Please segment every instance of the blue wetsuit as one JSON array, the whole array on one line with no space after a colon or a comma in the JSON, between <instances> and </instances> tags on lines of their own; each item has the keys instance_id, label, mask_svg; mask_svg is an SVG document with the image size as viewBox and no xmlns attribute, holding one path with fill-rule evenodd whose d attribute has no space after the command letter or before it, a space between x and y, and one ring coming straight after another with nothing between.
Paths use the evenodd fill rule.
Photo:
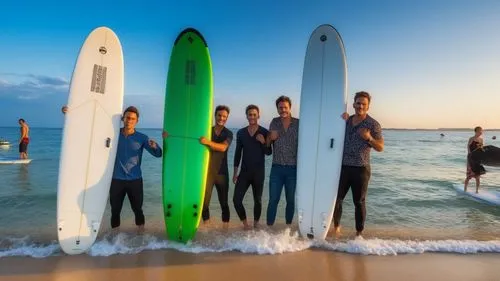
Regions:
<instances>
[{"instance_id":1,"label":"blue wetsuit","mask_svg":"<svg viewBox=\"0 0 500 281\"><path fill-rule=\"evenodd\" d=\"M144 225L145 220L142 208L143 200L143 186L141 166L143 150L145 149L152 155L158 158L162 156L162 150L157 143L157 149L153 149L150 145L148 136L137 131L130 135L126 136L120 131L116 158L114 166L113 177L110 189L111 221L111 227L114 228L120 226L120 215L125 195L128 196L132 209L135 215L135 221L136 225Z\"/></svg>"}]
</instances>

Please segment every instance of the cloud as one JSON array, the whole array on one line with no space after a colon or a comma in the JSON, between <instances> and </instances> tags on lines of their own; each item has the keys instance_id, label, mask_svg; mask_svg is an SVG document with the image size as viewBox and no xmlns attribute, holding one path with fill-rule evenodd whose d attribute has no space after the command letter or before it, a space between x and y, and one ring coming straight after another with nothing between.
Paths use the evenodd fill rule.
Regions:
<instances>
[{"instance_id":1,"label":"cloud","mask_svg":"<svg viewBox=\"0 0 500 281\"><path fill-rule=\"evenodd\" d=\"M27 76L36 80L34 81L38 81L40 85L53 86L61 86L66 87L70 84L69 83L66 79L58 77L53 77L37 75L31 75Z\"/></svg>"},{"instance_id":2,"label":"cloud","mask_svg":"<svg viewBox=\"0 0 500 281\"><path fill-rule=\"evenodd\" d=\"M64 119L61 114L61 106L67 103L69 92L69 83L63 78L40 75L28 74L0 73L0 111L2 115L0 126L16 126L18 118L25 118L31 126L42 127L62 127ZM233 128L239 128L246 125L245 108L249 103L255 103L261 108L261 125L267 127L271 119L277 115L274 103L275 95L269 95L269 99L261 100L252 95L244 93L236 95L223 92L214 97L214 107L219 104L228 104L231 108L231 113L227 126ZM124 98L124 108L130 105L138 107L141 113L138 128L161 128L163 124L163 118L165 98L164 94L143 94L131 93L126 90ZM298 116L298 105L294 102L293 113Z\"/></svg>"},{"instance_id":3,"label":"cloud","mask_svg":"<svg viewBox=\"0 0 500 281\"><path fill-rule=\"evenodd\" d=\"M15 126L18 118L23 118L30 121L30 125L41 127L58 127L62 125L62 119L60 115L60 107L67 101L69 83L64 78L30 74L0 73L0 112L2 112L2 118L0 121L0 126Z\"/></svg>"},{"instance_id":4,"label":"cloud","mask_svg":"<svg viewBox=\"0 0 500 281\"><path fill-rule=\"evenodd\" d=\"M2 73L0 76L0 97L2 100L15 98L23 100L31 100L40 98L47 95L59 95L67 93L69 84L68 81L63 78L29 74L24 74Z\"/></svg>"}]
</instances>

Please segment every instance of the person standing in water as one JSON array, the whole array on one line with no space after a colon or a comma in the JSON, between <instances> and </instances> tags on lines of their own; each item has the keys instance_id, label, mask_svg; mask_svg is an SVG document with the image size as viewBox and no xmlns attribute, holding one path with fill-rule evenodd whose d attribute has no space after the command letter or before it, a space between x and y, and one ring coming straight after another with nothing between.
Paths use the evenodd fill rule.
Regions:
<instances>
[{"instance_id":1,"label":"person standing in water","mask_svg":"<svg viewBox=\"0 0 500 281\"><path fill-rule=\"evenodd\" d=\"M28 159L27 148L28 150L29 138L29 131L30 129L25 120L21 118L21 119L17 120L20 126L20 131L19 148L20 158L23 159Z\"/></svg>"},{"instance_id":2,"label":"person standing in water","mask_svg":"<svg viewBox=\"0 0 500 281\"><path fill-rule=\"evenodd\" d=\"M269 182L269 201L267 211L267 226L274 226L278 206L283 188L284 186L286 203L285 214L285 221L287 226L291 225L294 216L295 208L295 198L297 171L297 159L298 141L299 119L292 116L291 111L292 102L290 98L286 96L280 96L275 102L279 116L272 119L269 129L269 133L266 142L267 147L273 146L273 158Z\"/></svg>"},{"instance_id":3,"label":"person standing in water","mask_svg":"<svg viewBox=\"0 0 500 281\"><path fill-rule=\"evenodd\" d=\"M218 197L222 212L223 229L227 230L229 225L230 215L228 202L229 182L229 178L227 156L227 151L233 139L233 133L225 127L230 111L229 107L222 105L218 105L215 110L215 118L216 124L212 128L211 141L202 136L200 139L200 144L207 146L210 150L209 166L207 176L206 186L202 214L203 223L207 225L210 221L210 217L209 206L214 184L217 190Z\"/></svg>"},{"instance_id":4,"label":"person standing in water","mask_svg":"<svg viewBox=\"0 0 500 281\"><path fill-rule=\"evenodd\" d=\"M468 153L467 155L467 159L466 178L464 184L464 192L466 192L468 184L470 179L475 178L476 184L476 193L478 193L480 185L480 176L486 172L483 166L476 162L471 159L471 153L476 150L480 149L484 146L484 142L482 137L483 129L479 126L474 128L475 135L469 138L467 146Z\"/></svg>"},{"instance_id":5,"label":"person standing in water","mask_svg":"<svg viewBox=\"0 0 500 281\"><path fill-rule=\"evenodd\" d=\"M355 94L353 107L355 110L355 114L349 117L347 113L343 114L342 118L346 119L346 125L342 164L337 197L334 212L334 228L335 234L340 234L340 221L342 214L342 204L345 197L350 188L352 188L352 196L355 208L355 214L356 236L361 236L364 229L366 214L365 200L369 182L371 176L370 159L370 152L372 148L381 153L384 147L384 141L380 124L375 119L368 115L368 112L371 100L369 93L362 91Z\"/></svg>"},{"instance_id":6,"label":"person standing in water","mask_svg":"<svg viewBox=\"0 0 500 281\"><path fill-rule=\"evenodd\" d=\"M111 208L111 226L114 232L118 231L121 223L120 216L125 196L127 195L132 209L135 216L135 223L138 228L139 233L144 232L145 224L145 217L142 209L144 196L142 172L141 167L143 151L145 148L153 157L160 158L162 155L162 150L158 144L146 135L137 131L136 126L139 120L139 112L137 108L133 106L128 106L123 113L122 120L124 125L120 130L116 156L111 184L109 194L109 200ZM63 106L62 111L64 114L69 110L67 106Z\"/></svg>"},{"instance_id":7,"label":"person standing in water","mask_svg":"<svg viewBox=\"0 0 500 281\"><path fill-rule=\"evenodd\" d=\"M266 139L268 134L268 130L258 124L260 114L258 106L252 104L247 106L246 111L246 116L249 125L241 129L237 133L237 141L234 159L234 168L233 181L235 188L233 199L234 206L239 217L243 224L245 230L250 229L247 219L245 209L243 205L243 200L249 186L252 185L252 189L254 202L254 228L258 228L262 207L261 201L265 176L265 155L271 155L271 147L266 146ZM239 174L237 173L241 161L241 168Z\"/></svg>"}]
</instances>

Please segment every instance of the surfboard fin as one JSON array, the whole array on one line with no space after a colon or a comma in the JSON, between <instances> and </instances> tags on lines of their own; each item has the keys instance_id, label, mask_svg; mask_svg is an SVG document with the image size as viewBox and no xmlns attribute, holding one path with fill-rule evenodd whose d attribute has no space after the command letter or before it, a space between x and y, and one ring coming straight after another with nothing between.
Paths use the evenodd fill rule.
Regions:
<instances>
[{"instance_id":1,"label":"surfboard fin","mask_svg":"<svg viewBox=\"0 0 500 281\"><path fill-rule=\"evenodd\" d=\"M92 221L91 226L91 230L92 230L91 232L95 235L96 235L98 231L100 226L100 222L96 221Z\"/></svg>"},{"instance_id":2,"label":"surfboard fin","mask_svg":"<svg viewBox=\"0 0 500 281\"><path fill-rule=\"evenodd\" d=\"M59 221L58 224L58 231L62 231L62 230L64 226L64 221Z\"/></svg>"},{"instance_id":3,"label":"surfboard fin","mask_svg":"<svg viewBox=\"0 0 500 281\"><path fill-rule=\"evenodd\" d=\"M298 212L298 219L299 223L301 223L303 219L303 209L299 209Z\"/></svg>"},{"instance_id":4,"label":"surfboard fin","mask_svg":"<svg viewBox=\"0 0 500 281\"><path fill-rule=\"evenodd\" d=\"M327 214L323 212L321 214L322 221L322 225L323 229L326 229L328 226L326 219L327 219Z\"/></svg>"}]
</instances>

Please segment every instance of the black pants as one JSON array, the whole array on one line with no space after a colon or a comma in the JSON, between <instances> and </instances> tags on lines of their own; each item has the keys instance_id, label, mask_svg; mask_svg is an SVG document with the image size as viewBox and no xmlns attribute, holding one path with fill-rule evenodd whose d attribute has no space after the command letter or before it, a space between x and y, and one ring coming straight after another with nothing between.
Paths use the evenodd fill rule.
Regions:
<instances>
[{"instance_id":1,"label":"black pants","mask_svg":"<svg viewBox=\"0 0 500 281\"><path fill-rule=\"evenodd\" d=\"M205 192L204 203L202 213L202 219L205 221L210 219L209 207L213 188L214 184L217 190L218 197L222 212L222 222L229 222L230 218L230 215L228 201L229 181L227 175L210 175L210 173L207 177L206 188Z\"/></svg>"},{"instance_id":2,"label":"black pants","mask_svg":"<svg viewBox=\"0 0 500 281\"><path fill-rule=\"evenodd\" d=\"M366 212L365 201L368 185L370 179L371 173L370 167L364 167L342 166L338 192L334 213L334 225L335 227L339 226L342 213L342 203L349 189L352 188L352 197L355 208L355 212L356 230L359 232L363 231L366 217Z\"/></svg>"},{"instance_id":3,"label":"black pants","mask_svg":"<svg viewBox=\"0 0 500 281\"><path fill-rule=\"evenodd\" d=\"M262 205L261 198L262 198L264 179L264 169L260 169L255 171L241 171L238 177L235 188L233 199L234 206L239 217L242 221L246 219L246 214L245 209L243 205L243 200L246 193L250 185L252 185L253 196L254 202L254 221L259 221L261 215Z\"/></svg>"},{"instance_id":4,"label":"black pants","mask_svg":"<svg viewBox=\"0 0 500 281\"><path fill-rule=\"evenodd\" d=\"M111 219L111 227L114 228L120 226L120 215L122 208L125 195L127 195L132 209L135 215L135 225L145 225L145 219L142 208L143 200L143 181L141 177L141 179L131 180L123 180L113 179L111 184L110 191Z\"/></svg>"}]
</instances>

